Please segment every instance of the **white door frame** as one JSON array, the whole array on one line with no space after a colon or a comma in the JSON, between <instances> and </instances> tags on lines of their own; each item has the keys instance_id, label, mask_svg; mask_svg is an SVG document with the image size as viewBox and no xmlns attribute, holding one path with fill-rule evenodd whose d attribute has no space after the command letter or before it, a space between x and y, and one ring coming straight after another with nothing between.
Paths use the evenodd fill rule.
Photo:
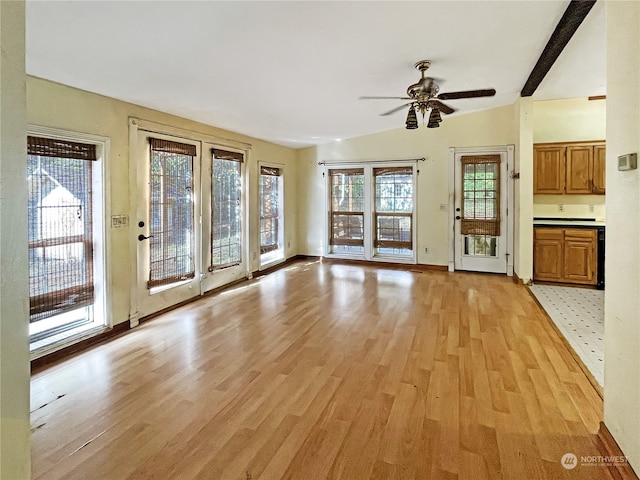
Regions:
<instances>
[{"instance_id":1,"label":"white door frame","mask_svg":"<svg viewBox=\"0 0 640 480\"><path fill-rule=\"evenodd\" d=\"M506 198L507 206L507 217L505 221L507 230L507 276L513 276L514 224L513 220L515 216L514 203L514 180L512 175L514 163L514 145L504 145L502 146L468 147L449 147L449 194L448 253L448 270L451 272L455 271L455 202L456 198L455 163L456 155L463 154L473 155L506 154L507 164L506 168L507 174L507 194Z\"/></svg>"}]
</instances>

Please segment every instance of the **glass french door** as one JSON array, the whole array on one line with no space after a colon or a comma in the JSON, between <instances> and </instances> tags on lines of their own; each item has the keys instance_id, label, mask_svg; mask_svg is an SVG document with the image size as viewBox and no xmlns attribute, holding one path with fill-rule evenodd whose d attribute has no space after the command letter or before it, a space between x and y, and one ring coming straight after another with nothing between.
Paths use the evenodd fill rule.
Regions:
<instances>
[{"instance_id":1,"label":"glass french door","mask_svg":"<svg viewBox=\"0 0 640 480\"><path fill-rule=\"evenodd\" d=\"M135 154L138 159L138 217L134 226L137 246L138 298L136 314L139 318L167 308L247 276L245 229L244 153L223 149L206 143L139 130Z\"/></svg>"},{"instance_id":2,"label":"glass french door","mask_svg":"<svg viewBox=\"0 0 640 480\"><path fill-rule=\"evenodd\" d=\"M202 257L203 261L202 276L202 288L203 292L228 284L246 277L248 273L245 227L245 216L246 194L244 186L245 170L245 156L242 152L205 143L203 147L203 154L201 186L202 198L202 234L203 242Z\"/></svg>"},{"instance_id":3,"label":"glass french door","mask_svg":"<svg viewBox=\"0 0 640 480\"><path fill-rule=\"evenodd\" d=\"M142 317L174 305L200 294L201 257L200 252L201 236L198 231L200 204L199 180L200 176L200 143L159 134L139 131L136 154L138 159L138 213L133 230L136 237L138 269L138 316Z\"/></svg>"},{"instance_id":4,"label":"glass french door","mask_svg":"<svg viewBox=\"0 0 640 480\"><path fill-rule=\"evenodd\" d=\"M415 263L415 206L414 202L416 185L413 165L382 164L368 165L338 166L327 169L328 193L328 244L327 255L396 262Z\"/></svg>"},{"instance_id":5,"label":"glass french door","mask_svg":"<svg viewBox=\"0 0 640 480\"><path fill-rule=\"evenodd\" d=\"M467 155L456 154L455 159L456 200L455 205L455 269L460 270L500 273L507 273L507 230L506 226L507 208L507 182L506 153Z\"/></svg>"}]
</instances>

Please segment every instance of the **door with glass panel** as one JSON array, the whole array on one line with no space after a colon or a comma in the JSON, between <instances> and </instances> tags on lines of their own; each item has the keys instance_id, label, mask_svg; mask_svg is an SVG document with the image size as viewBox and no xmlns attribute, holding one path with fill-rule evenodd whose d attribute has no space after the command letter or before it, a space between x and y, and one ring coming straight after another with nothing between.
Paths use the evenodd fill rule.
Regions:
<instances>
[{"instance_id":1,"label":"door with glass panel","mask_svg":"<svg viewBox=\"0 0 640 480\"><path fill-rule=\"evenodd\" d=\"M328 177L330 197L329 202L329 243L328 254L355 256L365 256L365 173L364 168L333 168L328 170Z\"/></svg>"},{"instance_id":2,"label":"door with glass panel","mask_svg":"<svg viewBox=\"0 0 640 480\"><path fill-rule=\"evenodd\" d=\"M413 257L413 242L414 234L413 230L414 204L413 200L414 194L413 166L390 166L388 167L373 168L374 194L375 199L374 220L374 240L374 256Z\"/></svg>"},{"instance_id":3,"label":"door with glass panel","mask_svg":"<svg viewBox=\"0 0 640 480\"><path fill-rule=\"evenodd\" d=\"M500 273L507 273L507 230L506 226L507 208L506 153L469 155L456 154L455 161L456 200L455 205L455 270L461 270Z\"/></svg>"},{"instance_id":4,"label":"door with glass panel","mask_svg":"<svg viewBox=\"0 0 640 480\"><path fill-rule=\"evenodd\" d=\"M260 217L260 266L264 267L281 260L285 259L284 236L283 179L283 168L276 166L260 165L259 187Z\"/></svg>"},{"instance_id":5,"label":"door with glass panel","mask_svg":"<svg viewBox=\"0 0 640 480\"><path fill-rule=\"evenodd\" d=\"M202 291L205 292L246 277L247 273L247 253L245 249L245 215L246 193L244 188L245 160L244 152L228 148L223 148L204 143L203 147L201 188L202 196Z\"/></svg>"},{"instance_id":6,"label":"door with glass panel","mask_svg":"<svg viewBox=\"0 0 640 480\"><path fill-rule=\"evenodd\" d=\"M138 254L138 316L142 317L179 303L200 294L200 236L199 231L200 193L200 143L184 139L139 130L136 152L138 164L138 216L133 227L136 238Z\"/></svg>"}]
</instances>

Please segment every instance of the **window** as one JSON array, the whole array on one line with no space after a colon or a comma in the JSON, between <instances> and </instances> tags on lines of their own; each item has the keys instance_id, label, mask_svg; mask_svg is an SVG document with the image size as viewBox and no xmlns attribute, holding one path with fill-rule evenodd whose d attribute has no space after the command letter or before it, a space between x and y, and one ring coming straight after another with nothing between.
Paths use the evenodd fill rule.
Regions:
<instances>
[{"instance_id":1,"label":"window","mask_svg":"<svg viewBox=\"0 0 640 480\"><path fill-rule=\"evenodd\" d=\"M330 231L329 240L331 253L364 253L364 168L355 168L353 169L329 169L330 195Z\"/></svg>"},{"instance_id":2,"label":"window","mask_svg":"<svg viewBox=\"0 0 640 480\"><path fill-rule=\"evenodd\" d=\"M148 289L187 280L195 277L194 252L193 204L193 159L196 154L195 146L156 138L150 138L151 159L150 192L150 266Z\"/></svg>"},{"instance_id":3,"label":"window","mask_svg":"<svg viewBox=\"0 0 640 480\"><path fill-rule=\"evenodd\" d=\"M373 173L375 185L375 236L374 243L377 253L406 255L411 253L413 249L413 171L412 167L387 167L383 168L374 168Z\"/></svg>"},{"instance_id":4,"label":"window","mask_svg":"<svg viewBox=\"0 0 640 480\"><path fill-rule=\"evenodd\" d=\"M30 323L30 333L32 343L96 321L94 306L96 299L94 273L96 258L94 223L94 201L101 201L100 196L94 200L94 190L101 191L96 184L96 178L100 178L100 168L96 167L98 158L96 144L82 143L72 141L34 136L27 136L28 225Z\"/></svg>"},{"instance_id":5,"label":"window","mask_svg":"<svg viewBox=\"0 0 640 480\"><path fill-rule=\"evenodd\" d=\"M212 191L211 218L212 225L211 252L211 263L208 271L240 264L242 259L242 228L241 189L243 154L217 149L212 149L213 157L211 187Z\"/></svg>"},{"instance_id":6,"label":"window","mask_svg":"<svg viewBox=\"0 0 640 480\"><path fill-rule=\"evenodd\" d=\"M261 165L260 168L260 182L259 186L260 206L260 244L261 264L265 264L279 259L284 258L283 237L282 179L282 171L280 168Z\"/></svg>"},{"instance_id":7,"label":"window","mask_svg":"<svg viewBox=\"0 0 640 480\"><path fill-rule=\"evenodd\" d=\"M464 237L464 255L491 256L497 256L497 239L500 235L500 206L499 202L500 194L499 190L500 180L500 155L482 155L478 156L462 156L462 206L461 233Z\"/></svg>"}]
</instances>

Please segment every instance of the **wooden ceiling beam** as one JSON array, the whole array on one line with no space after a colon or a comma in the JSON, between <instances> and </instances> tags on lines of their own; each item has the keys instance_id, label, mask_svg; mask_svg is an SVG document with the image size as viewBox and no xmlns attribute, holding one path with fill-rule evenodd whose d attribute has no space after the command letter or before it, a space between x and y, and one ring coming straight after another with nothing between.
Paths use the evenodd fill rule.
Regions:
<instances>
[{"instance_id":1,"label":"wooden ceiling beam","mask_svg":"<svg viewBox=\"0 0 640 480\"><path fill-rule=\"evenodd\" d=\"M527 97L532 96L559 56L597 0L571 0L561 19L560 20L521 91L521 97Z\"/></svg>"}]
</instances>

